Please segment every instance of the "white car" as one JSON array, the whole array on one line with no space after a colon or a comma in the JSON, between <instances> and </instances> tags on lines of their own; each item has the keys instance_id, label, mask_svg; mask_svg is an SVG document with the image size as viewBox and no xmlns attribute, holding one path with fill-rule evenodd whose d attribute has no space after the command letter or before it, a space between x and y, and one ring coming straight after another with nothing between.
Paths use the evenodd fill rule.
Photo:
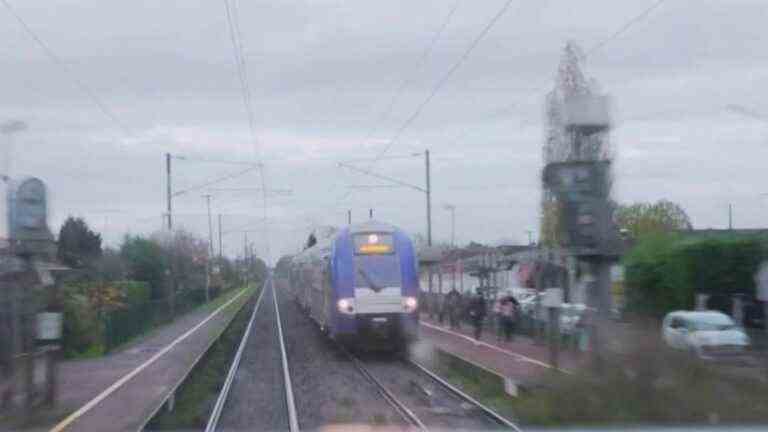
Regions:
<instances>
[{"instance_id":1,"label":"white car","mask_svg":"<svg viewBox=\"0 0 768 432\"><path fill-rule=\"evenodd\" d=\"M560 309L560 331L564 334L571 334L575 332L576 327L583 316L589 309L586 305L579 303L562 303Z\"/></svg>"},{"instance_id":2,"label":"white car","mask_svg":"<svg viewBox=\"0 0 768 432\"><path fill-rule=\"evenodd\" d=\"M745 333L728 315L714 311L677 311L669 313L664 319L662 326L662 337L667 345L676 349L687 350L702 358L711 359L718 356L743 354L750 345L749 337Z\"/></svg>"},{"instance_id":3,"label":"white car","mask_svg":"<svg viewBox=\"0 0 768 432\"><path fill-rule=\"evenodd\" d=\"M544 295L543 293L536 293L529 296L519 301L520 307L520 311L525 315L534 315L535 310L537 303L537 298L542 299Z\"/></svg>"}]
</instances>

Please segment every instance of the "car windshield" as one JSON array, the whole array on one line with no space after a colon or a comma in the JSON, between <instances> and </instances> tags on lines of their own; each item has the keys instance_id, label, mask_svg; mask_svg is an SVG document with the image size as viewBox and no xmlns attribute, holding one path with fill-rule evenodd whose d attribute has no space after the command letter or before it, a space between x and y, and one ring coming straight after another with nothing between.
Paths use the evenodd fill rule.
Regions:
<instances>
[{"instance_id":1,"label":"car windshield","mask_svg":"<svg viewBox=\"0 0 768 432\"><path fill-rule=\"evenodd\" d=\"M735 323L726 317L708 317L706 318L695 318L688 321L688 327L693 331L724 331L738 328Z\"/></svg>"}]
</instances>

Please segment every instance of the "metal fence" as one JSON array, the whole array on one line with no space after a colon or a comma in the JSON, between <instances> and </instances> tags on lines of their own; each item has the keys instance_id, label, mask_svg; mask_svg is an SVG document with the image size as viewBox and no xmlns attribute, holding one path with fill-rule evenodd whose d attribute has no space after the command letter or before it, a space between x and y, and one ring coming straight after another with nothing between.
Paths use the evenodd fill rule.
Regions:
<instances>
[{"instance_id":1,"label":"metal fence","mask_svg":"<svg viewBox=\"0 0 768 432\"><path fill-rule=\"evenodd\" d=\"M205 289L197 289L180 293L175 300L175 308L171 309L171 302L165 299L152 301L133 305L107 313L103 316L104 332L104 350L108 352L155 327L171 322L174 317L188 312L205 303Z\"/></svg>"}]
</instances>

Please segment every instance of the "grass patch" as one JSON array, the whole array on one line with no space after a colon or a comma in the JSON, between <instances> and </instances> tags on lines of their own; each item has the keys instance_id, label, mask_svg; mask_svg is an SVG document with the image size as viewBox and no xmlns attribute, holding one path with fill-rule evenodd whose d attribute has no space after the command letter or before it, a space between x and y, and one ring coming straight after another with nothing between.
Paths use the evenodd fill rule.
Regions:
<instances>
[{"instance_id":1,"label":"grass patch","mask_svg":"<svg viewBox=\"0 0 768 432\"><path fill-rule=\"evenodd\" d=\"M436 355L433 368L443 377L500 414L523 425L555 427L570 426L689 425L728 424L765 424L768 420L768 383L759 377L765 372L760 368L741 369L742 374L733 373L732 368L716 363L699 361L686 353L674 352L664 348L658 340L652 341L636 341L631 351L621 354L613 353L606 356L602 372L584 370L572 375L551 371L538 378L535 384L516 398L506 395L502 385L488 381L487 373L460 361L448 360Z\"/></svg>"},{"instance_id":2,"label":"grass patch","mask_svg":"<svg viewBox=\"0 0 768 432\"><path fill-rule=\"evenodd\" d=\"M459 358L441 351L436 351L431 362L431 369L444 379L504 417L511 419L515 419L511 397L505 393L504 388L503 378L488 371L479 368Z\"/></svg>"},{"instance_id":3,"label":"grass patch","mask_svg":"<svg viewBox=\"0 0 768 432\"><path fill-rule=\"evenodd\" d=\"M234 318L216 342L210 348L177 391L175 408L172 412L162 409L150 422L147 426L147 430L199 430L204 428L230 366L250 317L250 307L242 307ZM253 292L243 296L243 300L235 302L229 307L238 307L249 301L255 302L257 289L249 286L248 290ZM208 304L210 308L218 307ZM224 303L223 298L218 306Z\"/></svg>"},{"instance_id":4,"label":"grass patch","mask_svg":"<svg viewBox=\"0 0 768 432\"><path fill-rule=\"evenodd\" d=\"M371 425L376 426L385 426L388 422L387 423L387 418L385 415L381 414L374 414L371 418L371 422L370 420Z\"/></svg>"},{"instance_id":5,"label":"grass patch","mask_svg":"<svg viewBox=\"0 0 768 432\"><path fill-rule=\"evenodd\" d=\"M585 373L577 375L550 374L543 379L541 389L514 402L513 409L525 423L549 426L607 424L635 425L648 424L669 425L742 424L765 423L768 419L768 385L752 378L737 377L726 373L719 366L698 361L684 354L668 352L662 350L622 359L618 357L609 359L603 374Z\"/></svg>"}]
</instances>

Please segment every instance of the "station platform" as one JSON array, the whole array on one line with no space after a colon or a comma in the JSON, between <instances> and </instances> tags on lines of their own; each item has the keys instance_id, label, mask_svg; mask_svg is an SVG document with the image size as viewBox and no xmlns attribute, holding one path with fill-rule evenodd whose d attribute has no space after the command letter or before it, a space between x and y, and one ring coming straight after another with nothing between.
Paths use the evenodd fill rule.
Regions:
<instances>
[{"instance_id":1,"label":"station platform","mask_svg":"<svg viewBox=\"0 0 768 432\"><path fill-rule=\"evenodd\" d=\"M252 290L244 289L233 294L220 305L204 307L182 316L114 353L95 359L65 361L59 364L59 381L57 407L50 411L41 412L28 427L35 430L66 431L134 431L142 429L150 418L173 396L173 392L247 301Z\"/></svg>"},{"instance_id":2,"label":"station platform","mask_svg":"<svg viewBox=\"0 0 768 432\"><path fill-rule=\"evenodd\" d=\"M528 383L536 381L537 377L555 368L550 362L548 345L537 344L530 337L518 335L510 342L498 339L495 329L486 328L479 341L474 339L472 327L464 322L460 329L451 329L447 323L440 324L425 314L421 314L420 340L436 348L478 365L516 383ZM558 359L558 370L567 373L571 373L584 365L586 361L586 355L574 352L561 350Z\"/></svg>"}]
</instances>

